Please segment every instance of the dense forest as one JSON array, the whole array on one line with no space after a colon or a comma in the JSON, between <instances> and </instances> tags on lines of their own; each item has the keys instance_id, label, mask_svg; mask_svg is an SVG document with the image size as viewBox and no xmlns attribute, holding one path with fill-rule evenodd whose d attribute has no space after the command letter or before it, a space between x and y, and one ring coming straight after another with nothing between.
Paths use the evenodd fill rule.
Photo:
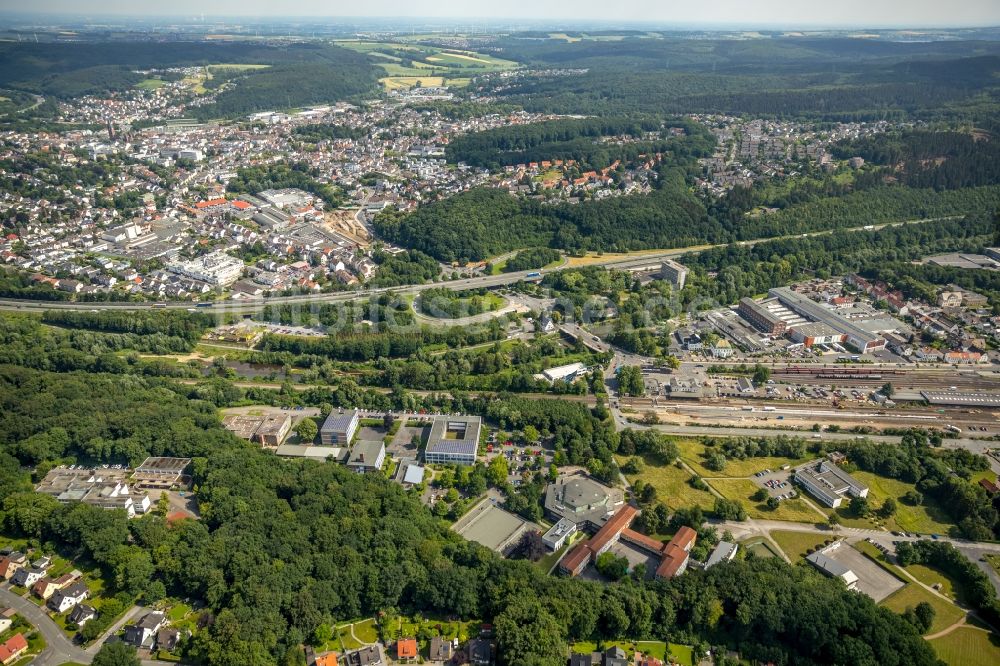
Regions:
<instances>
[{"instance_id":1,"label":"dense forest","mask_svg":"<svg viewBox=\"0 0 1000 666\"><path fill-rule=\"evenodd\" d=\"M656 40L627 35L610 45L593 39L569 43L513 35L501 41L510 54L538 68L580 68L576 75L557 74L480 84L484 92L499 94L501 101L518 104L531 111L590 115L715 113L823 120L876 120L914 117L966 119L970 115L982 118L991 113L978 96L985 91L995 91L998 47L992 42L911 42L875 40L862 44L850 38L798 37L746 40L677 39L672 34Z\"/></svg>"},{"instance_id":2,"label":"dense forest","mask_svg":"<svg viewBox=\"0 0 1000 666\"><path fill-rule=\"evenodd\" d=\"M710 638L738 648L746 658L808 664L862 662L904 666L936 663L930 647L907 621L813 571L771 559L726 564L669 581L642 583L627 579L613 586L544 576L528 563L503 560L475 543L465 542L405 491L378 475L356 475L339 465L281 459L235 439L221 428L213 404L186 397L187 390L136 377L127 383L105 375L50 374L7 366L0 368L0 492L4 530L50 544L67 555L88 558L103 568L119 594L153 601L168 593L205 602L203 628L181 646L186 660L216 666L301 664L301 642L311 642L319 624L372 615L387 609L489 620L494 624L501 664L563 665L569 641L631 636L699 643ZM76 459L136 461L147 453L192 456L203 519L169 523L155 515L128 522L124 515L80 504L66 505L32 492L21 463Z\"/></svg>"},{"instance_id":3,"label":"dense forest","mask_svg":"<svg viewBox=\"0 0 1000 666\"><path fill-rule=\"evenodd\" d=\"M910 132L901 134L883 134L854 141L843 142L832 147L832 153L839 158L859 156L872 163L890 168L892 178L912 187L941 190L995 184L1000 182L1000 141L996 136L955 132Z\"/></svg>"},{"instance_id":4,"label":"dense forest","mask_svg":"<svg viewBox=\"0 0 1000 666\"><path fill-rule=\"evenodd\" d=\"M378 232L390 241L416 249L443 261L478 261L521 247L542 245L565 250L625 251L642 249L684 247L707 243L716 244L897 221L962 215L978 211L994 211L1000 204L1000 185L940 192L896 186L880 186L846 195L815 198L777 212L753 217L718 209L709 210L685 185L683 172L665 169L652 193L577 204L545 205L531 199L515 198L500 190L476 189L421 207L408 215L392 211L380 215L374 223Z\"/></svg>"},{"instance_id":5,"label":"dense forest","mask_svg":"<svg viewBox=\"0 0 1000 666\"><path fill-rule=\"evenodd\" d=\"M223 95L210 111L198 111L212 115L244 114L264 108L283 108L308 103L320 93L334 95L316 101L331 101L369 90L375 83L375 70L364 57L350 50L314 43L293 43L275 46L258 43L228 43L220 41L160 42L90 42L38 43L23 41L0 44L0 86L61 97L108 92L130 88L145 77L132 70L143 69L210 65L223 63L272 65L274 71L263 70L248 76L239 85L248 95Z\"/></svg>"},{"instance_id":6,"label":"dense forest","mask_svg":"<svg viewBox=\"0 0 1000 666\"><path fill-rule=\"evenodd\" d=\"M448 144L445 155L450 162L462 162L474 166L495 169L499 167L553 159L574 160L584 167L603 168L616 159L633 159L640 153L648 154L667 151L672 143L661 136L664 123L654 118L589 118L556 120L526 125L517 125L460 135ZM624 137L647 140L621 145L599 142L600 137ZM703 137L705 145L700 152L711 149L712 141L710 137ZM688 122L678 122L679 126L697 127ZM646 138L652 132L654 139Z\"/></svg>"}]
</instances>

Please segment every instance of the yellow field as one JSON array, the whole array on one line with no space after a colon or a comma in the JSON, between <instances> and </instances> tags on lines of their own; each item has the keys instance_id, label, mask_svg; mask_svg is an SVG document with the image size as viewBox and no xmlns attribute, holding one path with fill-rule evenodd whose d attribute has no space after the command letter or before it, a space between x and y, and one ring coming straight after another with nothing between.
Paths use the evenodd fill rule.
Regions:
<instances>
[{"instance_id":1,"label":"yellow field","mask_svg":"<svg viewBox=\"0 0 1000 666\"><path fill-rule=\"evenodd\" d=\"M394 90L414 87L419 82L424 86L439 87L444 85L444 78L439 76L426 76L422 77L416 76L400 76L398 77L386 77L380 80L386 90Z\"/></svg>"}]
</instances>

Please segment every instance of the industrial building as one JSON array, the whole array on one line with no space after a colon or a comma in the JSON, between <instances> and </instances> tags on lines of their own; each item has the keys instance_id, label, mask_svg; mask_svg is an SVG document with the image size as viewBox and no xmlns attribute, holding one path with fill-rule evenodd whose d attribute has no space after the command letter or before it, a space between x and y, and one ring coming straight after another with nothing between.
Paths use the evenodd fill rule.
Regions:
<instances>
[{"instance_id":1,"label":"industrial building","mask_svg":"<svg viewBox=\"0 0 1000 666\"><path fill-rule=\"evenodd\" d=\"M843 470L830 460L820 459L802 465L794 469L794 480L827 506L833 508L839 507L842 503L845 495L853 497L868 497L869 487L862 483Z\"/></svg>"},{"instance_id":2,"label":"industrial building","mask_svg":"<svg viewBox=\"0 0 1000 666\"><path fill-rule=\"evenodd\" d=\"M883 349L886 344L885 340L853 322L840 314L787 287L771 288L768 294L793 312L811 322L823 326L789 326L793 338L807 345L815 343L836 342L843 342L864 353Z\"/></svg>"},{"instance_id":3,"label":"industrial building","mask_svg":"<svg viewBox=\"0 0 1000 666\"><path fill-rule=\"evenodd\" d=\"M756 328L769 335L776 336L784 335L787 327L786 322L767 307L749 298L746 297L740 300L737 311L739 315Z\"/></svg>"},{"instance_id":4,"label":"industrial building","mask_svg":"<svg viewBox=\"0 0 1000 666\"><path fill-rule=\"evenodd\" d=\"M434 419L428 438L424 455L425 462L431 464L475 465L482 425L480 416L461 416L443 415Z\"/></svg>"}]
</instances>

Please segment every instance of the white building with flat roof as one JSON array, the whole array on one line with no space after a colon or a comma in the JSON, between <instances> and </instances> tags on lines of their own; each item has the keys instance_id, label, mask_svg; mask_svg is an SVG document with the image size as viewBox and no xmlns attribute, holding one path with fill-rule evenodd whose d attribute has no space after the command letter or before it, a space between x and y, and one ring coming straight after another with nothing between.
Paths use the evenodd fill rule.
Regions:
<instances>
[{"instance_id":1,"label":"white building with flat roof","mask_svg":"<svg viewBox=\"0 0 1000 666\"><path fill-rule=\"evenodd\" d=\"M832 508L838 508L843 502L844 496L857 497L867 497L869 488L829 460L823 459L809 462L794 469L794 481L804 487L807 491L826 505Z\"/></svg>"}]
</instances>

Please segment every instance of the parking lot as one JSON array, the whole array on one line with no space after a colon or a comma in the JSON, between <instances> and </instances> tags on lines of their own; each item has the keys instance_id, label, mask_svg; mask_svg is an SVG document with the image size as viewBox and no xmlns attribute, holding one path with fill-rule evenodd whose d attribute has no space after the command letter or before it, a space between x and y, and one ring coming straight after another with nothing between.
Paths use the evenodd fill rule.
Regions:
<instances>
[{"instance_id":1,"label":"parking lot","mask_svg":"<svg viewBox=\"0 0 1000 666\"><path fill-rule=\"evenodd\" d=\"M752 479L756 485L766 489L771 497L775 497L780 500L793 498L799 495L791 480L791 469L787 470L763 470L754 475Z\"/></svg>"},{"instance_id":2,"label":"parking lot","mask_svg":"<svg viewBox=\"0 0 1000 666\"><path fill-rule=\"evenodd\" d=\"M844 543L841 547L832 549L825 553L829 557L849 568L858 577L857 590L865 594L878 602L904 586L904 583L889 573L856 549Z\"/></svg>"}]
</instances>

